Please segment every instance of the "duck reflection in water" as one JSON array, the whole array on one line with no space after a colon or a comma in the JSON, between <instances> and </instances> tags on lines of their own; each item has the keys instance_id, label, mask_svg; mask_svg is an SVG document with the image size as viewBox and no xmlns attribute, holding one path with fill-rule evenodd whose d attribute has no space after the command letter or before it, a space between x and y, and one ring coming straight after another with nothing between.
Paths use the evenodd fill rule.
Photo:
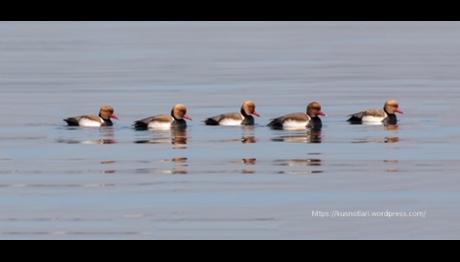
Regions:
<instances>
[{"instance_id":1,"label":"duck reflection in water","mask_svg":"<svg viewBox=\"0 0 460 262\"><path fill-rule=\"evenodd\" d=\"M394 174L400 173L400 161L398 160L383 160L384 164L388 166L385 168L385 172L387 173Z\"/></svg>"},{"instance_id":2,"label":"duck reflection in water","mask_svg":"<svg viewBox=\"0 0 460 262\"><path fill-rule=\"evenodd\" d=\"M283 170L278 172L280 174L292 173L295 174L320 174L325 172L319 168L323 166L322 160L318 158L308 158L306 159L299 159L277 160L274 161L274 166L283 167Z\"/></svg>"},{"instance_id":3,"label":"duck reflection in water","mask_svg":"<svg viewBox=\"0 0 460 262\"><path fill-rule=\"evenodd\" d=\"M185 149L187 144L187 138L188 140L187 133L187 129L181 128L174 128L172 129L171 130L171 144L175 146L173 147L176 149Z\"/></svg>"},{"instance_id":4,"label":"duck reflection in water","mask_svg":"<svg viewBox=\"0 0 460 262\"><path fill-rule=\"evenodd\" d=\"M174 149L184 149L186 148L188 136L187 135L187 129L178 127L174 127L167 131L154 131L153 135L154 137L150 139L144 139L136 140L135 143L140 144L172 144ZM144 131L147 132L151 132L149 131Z\"/></svg>"},{"instance_id":5,"label":"duck reflection in water","mask_svg":"<svg viewBox=\"0 0 460 262\"><path fill-rule=\"evenodd\" d=\"M378 143L390 143L388 144L395 143L399 143L400 141L400 137L393 135L389 135L391 136L380 137L382 136L376 137L374 136L370 137L360 138L353 141L351 142L354 144ZM385 132L386 131L396 131L399 129L399 125L384 125ZM371 126L369 127L372 132L369 132L369 134L373 133L375 131L381 131L381 127L377 126Z\"/></svg>"},{"instance_id":6,"label":"duck reflection in water","mask_svg":"<svg viewBox=\"0 0 460 262\"><path fill-rule=\"evenodd\" d=\"M253 126L247 126L243 127L243 134L241 140L242 143L245 144L253 144L257 143L257 140L255 134L255 127Z\"/></svg>"},{"instance_id":7,"label":"duck reflection in water","mask_svg":"<svg viewBox=\"0 0 460 262\"><path fill-rule=\"evenodd\" d=\"M322 133L321 129L308 129L307 132L303 132L299 133L298 132L289 134L290 135L279 136L272 139L272 141L277 142L299 143L322 143Z\"/></svg>"},{"instance_id":8,"label":"duck reflection in water","mask_svg":"<svg viewBox=\"0 0 460 262\"><path fill-rule=\"evenodd\" d=\"M385 137L384 142L385 143L396 143L400 142L400 138L398 137Z\"/></svg>"},{"instance_id":9,"label":"duck reflection in water","mask_svg":"<svg viewBox=\"0 0 460 262\"><path fill-rule=\"evenodd\" d=\"M73 144L97 145L106 144L117 144L117 142L115 138L114 128L109 126L104 126L99 128L100 132L100 138L96 139L86 139L82 140L72 139L58 139L57 141L58 143ZM80 128L71 127L73 128L69 128L69 130L77 130Z\"/></svg>"},{"instance_id":10,"label":"duck reflection in water","mask_svg":"<svg viewBox=\"0 0 460 262\"><path fill-rule=\"evenodd\" d=\"M135 172L139 174L144 174L157 175L161 174L172 175L184 175L189 173L188 166L188 157L173 157L175 158L161 160L159 164L155 161L141 161L140 163L147 166L140 167L135 169Z\"/></svg>"},{"instance_id":11,"label":"duck reflection in water","mask_svg":"<svg viewBox=\"0 0 460 262\"><path fill-rule=\"evenodd\" d=\"M117 142L115 139L115 135L114 128L112 127L104 127L100 128L102 139L102 144L116 144Z\"/></svg>"},{"instance_id":12,"label":"duck reflection in water","mask_svg":"<svg viewBox=\"0 0 460 262\"><path fill-rule=\"evenodd\" d=\"M173 167L171 169L167 169L163 170L163 173L175 175L183 175L188 174L188 158L184 157L177 157L170 160L166 160L163 162L172 163L173 163Z\"/></svg>"},{"instance_id":13,"label":"duck reflection in water","mask_svg":"<svg viewBox=\"0 0 460 262\"><path fill-rule=\"evenodd\" d=\"M253 168L256 164L257 163L257 159L255 158L243 158L241 162L244 166L242 170L242 174L255 174L256 172L254 168Z\"/></svg>"},{"instance_id":14,"label":"duck reflection in water","mask_svg":"<svg viewBox=\"0 0 460 262\"><path fill-rule=\"evenodd\" d=\"M107 161L101 161L100 164L104 167L103 172L105 174L115 174L116 172L116 168L115 170L114 166L118 162L110 160L105 160Z\"/></svg>"},{"instance_id":15,"label":"duck reflection in water","mask_svg":"<svg viewBox=\"0 0 460 262\"><path fill-rule=\"evenodd\" d=\"M398 143L400 142L400 138L397 136L388 136L384 138L383 142L386 143ZM397 124L385 123L384 126L385 130L390 131L395 131L399 130L400 126Z\"/></svg>"}]
</instances>

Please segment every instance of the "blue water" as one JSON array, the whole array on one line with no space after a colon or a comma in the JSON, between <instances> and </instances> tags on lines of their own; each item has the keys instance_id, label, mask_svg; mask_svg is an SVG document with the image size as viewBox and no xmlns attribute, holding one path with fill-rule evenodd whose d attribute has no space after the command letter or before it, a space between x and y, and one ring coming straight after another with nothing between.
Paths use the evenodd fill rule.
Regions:
<instances>
[{"instance_id":1,"label":"blue water","mask_svg":"<svg viewBox=\"0 0 460 262\"><path fill-rule=\"evenodd\" d=\"M374 238L421 239L458 238L460 231L459 157L460 125L458 121L460 93L460 22L450 22L0 22L0 239L178 239L311 239L365 239ZM304 132L272 131L264 126L270 119L286 113L302 111L311 100L320 100L326 113L323 130L316 138ZM135 132L131 127L132 121L155 114L169 112L174 103L187 103L193 120L185 133L155 132ZM397 128L351 125L345 122L347 115L371 107L381 107L387 98L398 98L405 112ZM238 110L245 99L254 99L262 116L253 128L235 128L205 127L201 121L218 113ZM65 117L97 112L100 104L111 103L121 118L112 129L67 128L61 120ZM422 211L425 217L320 218L311 215L315 211Z\"/></svg>"}]
</instances>

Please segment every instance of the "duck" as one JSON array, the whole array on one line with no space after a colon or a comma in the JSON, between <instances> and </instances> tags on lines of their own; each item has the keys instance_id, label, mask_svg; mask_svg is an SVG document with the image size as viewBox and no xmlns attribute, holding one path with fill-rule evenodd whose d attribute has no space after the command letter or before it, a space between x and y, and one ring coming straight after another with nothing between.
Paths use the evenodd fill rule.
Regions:
<instances>
[{"instance_id":1,"label":"duck","mask_svg":"<svg viewBox=\"0 0 460 262\"><path fill-rule=\"evenodd\" d=\"M152 129L153 130L170 130L173 128L187 128L187 124L186 120L192 121L192 119L187 113L187 106L183 104L176 104L172 109L170 115L158 115L135 121L134 125L135 129L142 130Z\"/></svg>"},{"instance_id":2,"label":"duck","mask_svg":"<svg viewBox=\"0 0 460 262\"><path fill-rule=\"evenodd\" d=\"M320 117L321 116L325 117L326 115L322 110L321 102L315 101L307 105L306 109L306 113L294 113L288 114L274 119L267 125L271 128L277 130L303 130L309 128L318 130L322 128L322 121Z\"/></svg>"},{"instance_id":3,"label":"duck","mask_svg":"<svg viewBox=\"0 0 460 262\"><path fill-rule=\"evenodd\" d=\"M115 111L113 107L109 105L103 105L100 109L99 115L85 115L74 117L67 118L63 120L70 126L89 127L98 127L113 126L112 119L119 120L118 116L114 113Z\"/></svg>"},{"instance_id":4,"label":"duck","mask_svg":"<svg viewBox=\"0 0 460 262\"><path fill-rule=\"evenodd\" d=\"M348 123L357 124L374 124L395 125L399 122L396 114L404 114L404 112L400 109L400 105L398 101L394 99L390 99L385 102L383 109L370 109L353 114L349 115Z\"/></svg>"},{"instance_id":5,"label":"duck","mask_svg":"<svg viewBox=\"0 0 460 262\"><path fill-rule=\"evenodd\" d=\"M242 104L240 112L227 113L216 116L209 118L204 121L206 125L211 126L251 126L255 125L255 121L254 117L260 117L261 115L256 112L256 105L254 101L248 100Z\"/></svg>"}]
</instances>

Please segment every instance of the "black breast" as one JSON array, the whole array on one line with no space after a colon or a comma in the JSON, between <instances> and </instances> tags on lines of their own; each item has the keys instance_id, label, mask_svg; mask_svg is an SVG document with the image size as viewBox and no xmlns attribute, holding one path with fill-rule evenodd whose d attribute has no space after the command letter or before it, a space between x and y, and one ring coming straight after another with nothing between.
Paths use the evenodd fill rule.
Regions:
<instances>
[{"instance_id":1,"label":"black breast","mask_svg":"<svg viewBox=\"0 0 460 262\"><path fill-rule=\"evenodd\" d=\"M113 123L110 119L106 120L104 118L102 126L113 126Z\"/></svg>"},{"instance_id":2,"label":"black breast","mask_svg":"<svg viewBox=\"0 0 460 262\"><path fill-rule=\"evenodd\" d=\"M242 125L246 125L246 126L250 125L254 125L255 124L255 120L253 116L245 116L245 118L242 122Z\"/></svg>"},{"instance_id":3,"label":"black breast","mask_svg":"<svg viewBox=\"0 0 460 262\"><path fill-rule=\"evenodd\" d=\"M309 126L311 129L318 130L322 129L322 122L321 118L317 117L315 117L310 120Z\"/></svg>"},{"instance_id":4,"label":"black breast","mask_svg":"<svg viewBox=\"0 0 460 262\"><path fill-rule=\"evenodd\" d=\"M383 122L385 126L386 125L396 125L398 121L397 116L394 114L389 114L387 118L385 118Z\"/></svg>"},{"instance_id":5,"label":"black breast","mask_svg":"<svg viewBox=\"0 0 460 262\"><path fill-rule=\"evenodd\" d=\"M187 126L187 122L185 120L181 119L182 120L174 120L171 125L172 128L186 128Z\"/></svg>"}]
</instances>

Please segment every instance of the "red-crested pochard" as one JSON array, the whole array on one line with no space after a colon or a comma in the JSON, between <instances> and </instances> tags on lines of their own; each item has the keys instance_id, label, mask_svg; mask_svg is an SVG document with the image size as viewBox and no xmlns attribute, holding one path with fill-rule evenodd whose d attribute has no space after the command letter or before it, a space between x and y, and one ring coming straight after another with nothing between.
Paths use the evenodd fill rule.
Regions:
<instances>
[{"instance_id":1,"label":"red-crested pochard","mask_svg":"<svg viewBox=\"0 0 460 262\"><path fill-rule=\"evenodd\" d=\"M256 112L256 107L255 102L251 101L245 101L242 106L240 112L228 113L209 118L205 120L205 124L213 126L219 125L224 126L242 126L240 125L249 126L255 124L254 116L259 117L261 116Z\"/></svg>"},{"instance_id":2,"label":"red-crested pochard","mask_svg":"<svg viewBox=\"0 0 460 262\"><path fill-rule=\"evenodd\" d=\"M176 104L172 109L170 115L160 115L154 116L139 120L134 123L134 128L142 130L148 129L159 130L168 130L172 128L186 128L187 124L186 120L192 120L191 117L187 115L187 109L186 105L182 104Z\"/></svg>"},{"instance_id":3,"label":"red-crested pochard","mask_svg":"<svg viewBox=\"0 0 460 262\"><path fill-rule=\"evenodd\" d=\"M322 129L322 121L320 116L326 116L326 114L322 111L322 107L320 103L315 101L309 104L306 109L306 113L292 113L272 120L268 125L270 128L278 130L302 130L307 128L318 129Z\"/></svg>"},{"instance_id":4,"label":"red-crested pochard","mask_svg":"<svg viewBox=\"0 0 460 262\"><path fill-rule=\"evenodd\" d=\"M404 114L399 105L398 101L392 99L387 101L386 102L383 109L371 109L350 115L350 118L347 120L353 124L361 124L365 123L368 124L387 124L392 125L397 124L398 120L395 113Z\"/></svg>"},{"instance_id":5,"label":"red-crested pochard","mask_svg":"<svg viewBox=\"0 0 460 262\"><path fill-rule=\"evenodd\" d=\"M92 127L113 126L112 118L118 120L118 118L114 113L114 108L111 106L107 105L103 106L102 106L100 110L99 115L86 115L68 118L63 120L70 126Z\"/></svg>"}]
</instances>

